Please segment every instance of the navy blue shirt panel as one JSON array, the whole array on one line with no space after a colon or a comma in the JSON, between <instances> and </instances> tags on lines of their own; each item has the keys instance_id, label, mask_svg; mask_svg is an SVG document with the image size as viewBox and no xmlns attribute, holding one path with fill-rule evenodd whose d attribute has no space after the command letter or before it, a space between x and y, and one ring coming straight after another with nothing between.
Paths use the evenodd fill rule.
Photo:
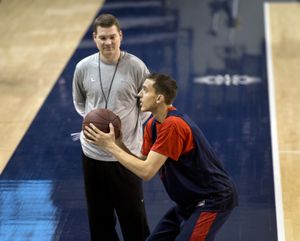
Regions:
<instances>
[{"instance_id":1,"label":"navy blue shirt panel","mask_svg":"<svg viewBox=\"0 0 300 241\"><path fill-rule=\"evenodd\" d=\"M179 160L175 161L169 158L162 167L159 172L162 181L170 198L180 206L186 208L195 207L200 201L204 210L223 211L234 208L237 204L237 196L234 184L219 160L200 129L186 114L182 114L177 110L170 110L167 116L176 116L181 118L189 125L192 130L193 136L195 143L195 148L190 152L184 155L180 156ZM154 144L156 137L155 119L152 124L152 139Z\"/></svg>"}]
</instances>

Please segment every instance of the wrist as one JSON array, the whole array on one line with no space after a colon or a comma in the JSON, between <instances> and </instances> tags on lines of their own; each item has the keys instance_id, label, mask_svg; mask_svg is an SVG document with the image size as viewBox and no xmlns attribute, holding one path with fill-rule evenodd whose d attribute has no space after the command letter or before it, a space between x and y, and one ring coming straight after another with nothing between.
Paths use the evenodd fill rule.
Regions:
<instances>
[{"instance_id":1,"label":"wrist","mask_svg":"<svg viewBox=\"0 0 300 241\"><path fill-rule=\"evenodd\" d=\"M118 149L120 149L116 143L111 143L111 144L106 147L108 148L106 148L108 152L112 155L113 155L118 152Z\"/></svg>"}]
</instances>

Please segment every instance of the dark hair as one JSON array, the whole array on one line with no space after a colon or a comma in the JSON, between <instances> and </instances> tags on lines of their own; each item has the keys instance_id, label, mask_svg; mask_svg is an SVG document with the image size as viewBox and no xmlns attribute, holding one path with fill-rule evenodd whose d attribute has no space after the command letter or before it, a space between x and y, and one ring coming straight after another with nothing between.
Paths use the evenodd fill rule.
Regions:
<instances>
[{"instance_id":1,"label":"dark hair","mask_svg":"<svg viewBox=\"0 0 300 241\"><path fill-rule=\"evenodd\" d=\"M153 88L155 89L156 93L164 95L166 104L168 105L172 104L177 94L177 85L176 81L169 76L164 74L156 73L152 73L147 76L147 79L150 79L154 81Z\"/></svg>"},{"instance_id":2,"label":"dark hair","mask_svg":"<svg viewBox=\"0 0 300 241\"><path fill-rule=\"evenodd\" d=\"M118 31L121 31L120 24L117 18L111 14L101 14L101 15L97 17L94 21L93 26L93 30L96 34L97 30L97 28L98 26L106 28L111 27L115 25L116 26Z\"/></svg>"}]
</instances>

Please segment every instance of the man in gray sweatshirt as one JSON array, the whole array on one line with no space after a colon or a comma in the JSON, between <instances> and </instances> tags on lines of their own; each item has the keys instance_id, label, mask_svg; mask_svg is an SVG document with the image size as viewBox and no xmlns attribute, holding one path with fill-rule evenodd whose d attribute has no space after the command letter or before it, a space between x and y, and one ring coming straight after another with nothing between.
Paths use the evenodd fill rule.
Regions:
<instances>
[{"instance_id":1,"label":"man in gray sweatshirt","mask_svg":"<svg viewBox=\"0 0 300 241\"><path fill-rule=\"evenodd\" d=\"M112 14L103 14L95 19L93 26L93 39L99 51L81 60L76 66L73 81L73 100L76 111L83 117L92 110L99 108L107 108L119 116L122 122L123 141L131 152L138 155L141 148L143 131L142 127L143 121L147 119L150 113L141 113L138 105L137 96L142 86L144 78L148 75L149 71L143 61L131 54L120 50L123 35L118 21ZM115 229L116 221L115 213L117 214L125 241L144 241L149 233L146 217L143 197L142 180L125 168L112 156L105 152L101 148L86 141L81 134L81 142L85 187L91 236L91 240L117 241L119 239Z\"/></svg>"}]
</instances>

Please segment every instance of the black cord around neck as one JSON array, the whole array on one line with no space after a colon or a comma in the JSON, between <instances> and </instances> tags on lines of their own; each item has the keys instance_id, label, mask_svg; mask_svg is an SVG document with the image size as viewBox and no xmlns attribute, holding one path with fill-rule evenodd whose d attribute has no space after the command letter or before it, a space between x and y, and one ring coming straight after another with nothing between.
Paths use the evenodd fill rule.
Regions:
<instances>
[{"instance_id":1,"label":"black cord around neck","mask_svg":"<svg viewBox=\"0 0 300 241\"><path fill-rule=\"evenodd\" d=\"M117 70L121 57L121 52L119 57L118 60L118 61L115 68L112 78L110 82L110 84L107 97L106 96L104 92L102 81L101 74L101 66L100 51L99 54L99 65L98 63L99 69L99 77L101 90L105 100L105 109L107 109L108 102L112 86Z\"/></svg>"}]
</instances>

